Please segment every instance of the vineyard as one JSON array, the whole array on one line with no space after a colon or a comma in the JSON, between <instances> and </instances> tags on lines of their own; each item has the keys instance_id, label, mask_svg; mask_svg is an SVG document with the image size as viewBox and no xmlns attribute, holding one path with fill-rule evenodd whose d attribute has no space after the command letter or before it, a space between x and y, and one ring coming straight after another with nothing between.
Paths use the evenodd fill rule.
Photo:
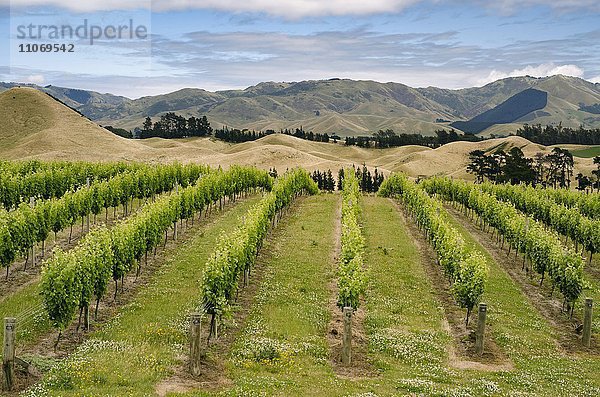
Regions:
<instances>
[{"instance_id":1,"label":"vineyard","mask_svg":"<svg viewBox=\"0 0 600 397\"><path fill-rule=\"evenodd\" d=\"M361 191L360 175L350 168L340 172L339 191L320 191L309 172L296 168L277 175L251 167L233 166L225 170L204 165L116 163L48 162L36 161L0 162L0 263L4 271L0 285L0 314L3 318L3 393L8 396L377 396L405 395L434 396L600 396L600 318L595 307L600 299L600 195L519 185L481 184L436 177L415 181L399 173L386 176L377 193Z\"/></svg>"}]
</instances>

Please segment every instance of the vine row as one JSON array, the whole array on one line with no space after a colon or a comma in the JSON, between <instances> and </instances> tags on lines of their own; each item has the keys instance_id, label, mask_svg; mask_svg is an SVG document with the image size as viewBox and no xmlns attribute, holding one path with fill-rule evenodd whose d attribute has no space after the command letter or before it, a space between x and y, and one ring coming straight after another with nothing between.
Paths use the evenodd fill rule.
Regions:
<instances>
[{"instance_id":1,"label":"vine row","mask_svg":"<svg viewBox=\"0 0 600 397\"><path fill-rule=\"evenodd\" d=\"M460 307L467 310L466 322L467 326L470 315L474 307L480 300L485 290L488 268L485 258L479 253L469 248L458 231L449 223L447 214L439 201L431 197L405 176L400 174L394 174L382 184L379 194L385 197L398 197L405 207L424 231L438 256L438 262L442 267L451 284L451 291L456 301Z\"/></svg>"},{"instance_id":2,"label":"vine row","mask_svg":"<svg viewBox=\"0 0 600 397\"><path fill-rule=\"evenodd\" d=\"M56 234L69 226L73 226L79 218L83 219L87 215L92 214L96 217L104 208L108 217L108 208L122 204L126 213L128 202L134 198L145 199L170 190L178 183L183 187L194 182L202 175L210 171L207 166L174 164L140 168L138 171L122 173L106 181L96 180L88 187L65 193L61 198L46 200L32 207L22 202L15 210L9 211L0 208L0 266L6 268L8 277L9 267L17 257L28 255L30 249L38 242L44 244L50 233Z\"/></svg>"},{"instance_id":3,"label":"vine row","mask_svg":"<svg viewBox=\"0 0 600 397\"><path fill-rule=\"evenodd\" d=\"M268 189L273 185L268 173L252 168L232 167L228 172L217 171L202 178L195 184L160 198L132 216L120 222L112 228L100 227L92 231L73 249L67 252L57 248L53 257L46 261L42 269L41 292L45 309L54 327L62 331L72 322L78 309L87 311L92 299L96 299L96 311L100 300L106 294L111 278L115 283L115 297L117 293L118 280L137 266L138 275L141 269L142 258L161 243L164 234L166 240L168 229L178 221L188 218L224 197L231 197L258 187Z\"/></svg>"},{"instance_id":4,"label":"vine row","mask_svg":"<svg viewBox=\"0 0 600 397\"><path fill-rule=\"evenodd\" d=\"M252 267L269 229L270 224L276 220L279 213L298 196L303 193L314 194L318 193L318 188L307 172L300 169L294 169L278 178L272 190L240 220L240 224L233 232L221 235L217 242L215 251L208 260L201 284L203 306L205 312L211 315L211 330L209 336L215 335L217 317L221 319L231 313L230 303L238 287L240 275L244 273L244 282L247 282Z\"/></svg>"},{"instance_id":5,"label":"vine row","mask_svg":"<svg viewBox=\"0 0 600 397\"><path fill-rule=\"evenodd\" d=\"M502 248L506 240L509 244L509 255L511 247L515 249L515 256L520 252L524 255L523 269L526 269L527 258L531 262L533 269L541 276L540 286L543 282L546 274L550 277L553 289L558 288L564 299L564 303L571 304L572 311L574 302L580 297L585 285L583 275L584 259L573 250L564 246L561 242L557 233L553 231L546 230L542 224L528 217L517 210L512 204L500 201L494 196L479 189L476 185L462 181L456 181L445 178L434 178L425 180L421 183L422 187L431 194L438 194L447 200L462 204L465 210L469 209L480 217L484 227L489 226L495 228L502 237Z\"/></svg>"},{"instance_id":6,"label":"vine row","mask_svg":"<svg viewBox=\"0 0 600 397\"><path fill-rule=\"evenodd\" d=\"M341 245L341 252L338 271L338 300L337 304L340 308L349 307L355 309L359 308L360 298L365 292L366 288L366 275L363 268L364 264L364 258L365 241L359 224L360 210L360 193L359 182L355 174L352 170L346 170L342 184L343 187L342 192Z\"/></svg>"}]
</instances>

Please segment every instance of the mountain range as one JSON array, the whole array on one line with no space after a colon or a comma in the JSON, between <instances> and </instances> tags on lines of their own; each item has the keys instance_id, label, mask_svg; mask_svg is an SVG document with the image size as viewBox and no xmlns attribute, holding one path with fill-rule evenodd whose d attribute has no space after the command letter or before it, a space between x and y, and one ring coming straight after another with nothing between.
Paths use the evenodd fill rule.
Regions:
<instances>
[{"instance_id":1,"label":"mountain range","mask_svg":"<svg viewBox=\"0 0 600 397\"><path fill-rule=\"evenodd\" d=\"M174 112L186 116L206 115L214 128L224 126L259 130L297 128L344 136L353 135L369 135L378 130L391 128L399 133L419 133L430 136L436 129L453 127L465 132L486 136L510 134L523 124L556 124L560 122L563 126L595 128L600 127L600 86L582 79L560 75L540 78L527 76L502 79L483 86L454 90L431 87L413 88L403 84L339 79L293 82L264 82L244 89L212 92L195 88L187 88L166 94L132 99L125 97L72 88L13 83L0 83L0 92L16 86L28 86L45 92L99 124L129 129L140 128L145 117L150 116L156 121L165 112Z\"/></svg>"}]
</instances>

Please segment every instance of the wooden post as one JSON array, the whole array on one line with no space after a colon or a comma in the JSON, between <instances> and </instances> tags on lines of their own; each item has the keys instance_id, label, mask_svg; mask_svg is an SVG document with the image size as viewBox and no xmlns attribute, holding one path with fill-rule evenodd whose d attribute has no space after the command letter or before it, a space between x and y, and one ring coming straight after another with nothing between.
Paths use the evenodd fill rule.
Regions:
<instances>
[{"instance_id":1,"label":"wooden post","mask_svg":"<svg viewBox=\"0 0 600 397\"><path fill-rule=\"evenodd\" d=\"M585 298L584 314L583 333L582 342L584 346L589 347L591 343L592 325L593 299L589 298Z\"/></svg>"},{"instance_id":2,"label":"wooden post","mask_svg":"<svg viewBox=\"0 0 600 397\"><path fill-rule=\"evenodd\" d=\"M84 307L84 327L83 327L85 331L89 331L90 327L90 326L89 305L89 304Z\"/></svg>"},{"instance_id":3,"label":"wooden post","mask_svg":"<svg viewBox=\"0 0 600 397\"><path fill-rule=\"evenodd\" d=\"M196 312L191 314L190 335L190 371L193 376L199 376L201 368L202 345L201 340L201 320L202 316L201 313Z\"/></svg>"},{"instance_id":4,"label":"wooden post","mask_svg":"<svg viewBox=\"0 0 600 397\"><path fill-rule=\"evenodd\" d=\"M479 304L478 319L478 323L476 335L475 350L476 354L481 355L483 354L484 348L485 327L487 310L487 306L484 302Z\"/></svg>"},{"instance_id":5,"label":"wooden post","mask_svg":"<svg viewBox=\"0 0 600 397\"><path fill-rule=\"evenodd\" d=\"M16 318L5 318L4 321L3 360L3 391L12 391L14 382L14 372L15 350L15 330Z\"/></svg>"},{"instance_id":6,"label":"wooden post","mask_svg":"<svg viewBox=\"0 0 600 397\"><path fill-rule=\"evenodd\" d=\"M342 364L346 365L350 365L352 356L351 350L352 334L352 321L353 307L344 307L343 309L344 329L342 351Z\"/></svg>"}]
</instances>

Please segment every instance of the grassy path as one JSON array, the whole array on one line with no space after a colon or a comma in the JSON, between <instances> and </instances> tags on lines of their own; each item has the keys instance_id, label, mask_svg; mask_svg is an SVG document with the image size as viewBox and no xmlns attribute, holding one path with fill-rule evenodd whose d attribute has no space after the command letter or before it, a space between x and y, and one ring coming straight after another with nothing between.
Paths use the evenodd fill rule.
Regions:
<instances>
[{"instance_id":1,"label":"grassy path","mask_svg":"<svg viewBox=\"0 0 600 397\"><path fill-rule=\"evenodd\" d=\"M43 385L47 390L33 390L31 395L90 396L146 396L154 394L156 383L170 374L170 368L178 364L178 357L187 349L187 323L184 316L199 302L198 288L204 265L213 249L213 245L219 235L234 228L243 214L261 198L255 197L239 203L232 209L216 216L214 220L200 228L193 237L177 248L176 252L151 279L147 287L141 290L131 303L122 308L115 318L83 344L73 355L47 376Z\"/></svg>"},{"instance_id":2,"label":"grassy path","mask_svg":"<svg viewBox=\"0 0 600 397\"><path fill-rule=\"evenodd\" d=\"M329 349L325 335L330 318L328 303L331 293L327 288L333 276L332 256L335 246L334 224L340 198L336 195L320 195L301 199L294 210L284 219L273 237L267 242L259 259L265 265L263 280L244 328L233 345L226 367L227 375L233 382L233 386L222 393L229 395L329 396L337 389L335 376L329 364ZM201 390L188 395L206 395Z\"/></svg>"},{"instance_id":3,"label":"grassy path","mask_svg":"<svg viewBox=\"0 0 600 397\"><path fill-rule=\"evenodd\" d=\"M363 211L364 233L367 247L365 263L369 271L369 285L366 301L366 328L370 342L370 353L374 364L385 377L391 379L433 376L447 377L446 363L447 359L446 344L451 343L450 336L442 329L443 311L436 299L432 285L425 271L421 254L408 234L404 223L392 201L373 197L363 197Z\"/></svg>"},{"instance_id":4,"label":"grassy path","mask_svg":"<svg viewBox=\"0 0 600 397\"><path fill-rule=\"evenodd\" d=\"M557 336L551 326L529 302L521 290L476 238L468 231L466 225L455 217L451 217L451 222L461 233L467 242L486 257L490 266L489 278L484 299L489 305L488 320L492 326L494 338L514 362L516 369L513 371L488 375L489 379L495 382L504 390L532 393L534 395L561 396L591 396L600 394L600 379L597 375L600 370L600 358L583 355L579 357L569 356L561 352L557 344Z\"/></svg>"}]
</instances>

